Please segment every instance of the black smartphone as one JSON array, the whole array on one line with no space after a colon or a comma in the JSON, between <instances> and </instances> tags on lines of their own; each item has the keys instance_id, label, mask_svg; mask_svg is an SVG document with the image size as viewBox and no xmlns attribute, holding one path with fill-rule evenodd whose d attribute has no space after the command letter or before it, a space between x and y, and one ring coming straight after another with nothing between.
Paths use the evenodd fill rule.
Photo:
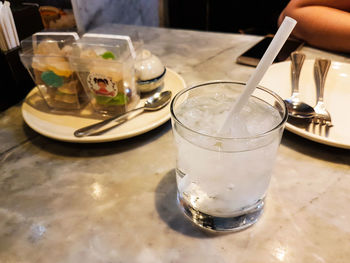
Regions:
<instances>
[{"instance_id":1,"label":"black smartphone","mask_svg":"<svg viewBox=\"0 0 350 263\"><path fill-rule=\"evenodd\" d=\"M238 57L236 61L237 63L252 66L257 66L260 60L264 54L272 40L273 36L271 35L267 35L269 36L266 36L260 41L241 55ZM301 41L296 39L289 38L285 43L273 63L278 62L285 61L289 57L291 53L299 49L305 44Z\"/></svg>"}]
</instances>

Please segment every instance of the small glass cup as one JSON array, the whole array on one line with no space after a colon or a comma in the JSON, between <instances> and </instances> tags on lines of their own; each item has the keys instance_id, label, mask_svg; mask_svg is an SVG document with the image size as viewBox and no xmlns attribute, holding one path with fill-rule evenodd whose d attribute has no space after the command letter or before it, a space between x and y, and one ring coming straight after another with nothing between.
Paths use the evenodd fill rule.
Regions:
<instances>
[{"instance_id":1,"label":"small glass cup","mask_svg":"<svg viewBox=\"0 0 350 263\"><path fill-rule=\"evenodd\" d=\"M197 225L207 230L216 231L238 231L246 228L257 222L263 211L265 198L278 148L287 118L287 110L284 102L278 95L263 87L257 87L246 105L241 112L240 117L231 123L235 130L228 135L221 135L218 131L223 123L232 104L241 93L245 84L240 82L220 81L214 81L201 84L182 91L175 96L171 103L171 116L173 131L177 149L177 163L176 167L177 195L178 203L184 214ZM247 124L242 126L243 118Z\"/></svg>"}]
</instances>

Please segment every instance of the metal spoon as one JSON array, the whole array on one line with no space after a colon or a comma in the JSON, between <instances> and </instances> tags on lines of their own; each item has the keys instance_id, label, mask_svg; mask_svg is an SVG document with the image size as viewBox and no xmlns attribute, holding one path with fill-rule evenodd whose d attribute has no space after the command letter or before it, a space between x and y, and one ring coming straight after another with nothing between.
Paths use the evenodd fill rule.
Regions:
<instances>
[{"instance_id":1,"label":"metal spoon","mask_svg":"<svg viewBox=\"0 0 350 263\"><path fill-rule=\"evenodd\" d=\"M127 120L128 115L132 112L140 110L147 111L155 111L161 109L169 103L172 94L171 91L164 91L160 93L157 93L150 97L146 100L143 107L136 108L129 111L121 115L115 116L97 123L81 128L75 131L74 134L77 137L82 137L95 134L103 134L101 133L106 130L100 130L100 129L105 126L109 123L113 121L118 122L123 122ZM111 127L106 129L107 130L110 130Z\"/></svg>"},{"instance_id":2,"label":"metal spoon","mask_svg":"<svg viewBox=\"0 0 350 263\"><path fill-rule=\"evenodd\" d=\"M289 116L297 118L313 118L315 114L313 107L301 101L299 97L299 78L301 70L303 64L305 59L305 54L298 52L293 52L291 55L291 69L292 89L292 93L291 97L285 100L287 107Z\"/></svg>"}]
</instances>

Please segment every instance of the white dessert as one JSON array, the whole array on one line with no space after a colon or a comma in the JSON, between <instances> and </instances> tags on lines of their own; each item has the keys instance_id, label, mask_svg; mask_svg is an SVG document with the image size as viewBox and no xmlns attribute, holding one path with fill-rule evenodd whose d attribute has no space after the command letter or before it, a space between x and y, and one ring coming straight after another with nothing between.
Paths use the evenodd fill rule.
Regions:
<instances>
[{"instance_id":1,"label":"white dessert","mask_svg":"<svg viewBox=\"0 0 350 263\"><path fill-rule=\"evenodd\" d=\"M159 87L163 83L163 79L162 75L164 74L165 68L159 58L151 53L150 51L146 50L142 50L136 61L135 65L136 75L138 79L138 87L141 92L148 92L153 90Z\"/></svg>"}]
</instances>

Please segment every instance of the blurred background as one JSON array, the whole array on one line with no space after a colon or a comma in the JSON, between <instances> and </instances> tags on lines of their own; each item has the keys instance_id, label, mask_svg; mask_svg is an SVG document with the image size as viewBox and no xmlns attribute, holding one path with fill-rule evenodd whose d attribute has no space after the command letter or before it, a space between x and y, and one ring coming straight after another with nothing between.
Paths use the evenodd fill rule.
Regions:
<instances>
[{"instance_id":1,"label":"blurred background","mask_svg":"<svg viewBox=\"0 0 350 263\"><path fill-rule=\"evenodd\" d=\"M277 19L280 13L289 1L284 0L254 1L196 0L9 0L18 35L20 41L41 30L73 30L82 33L107 23L114 23L196 30L247 34L264 35L277 32ZM0 51L0 65L3 70L3 81L4 85L3 96L0 96L0 111L4 110L16 103L20 102L35 85L20 61L18 54L20 46Z\"/></svg>"},{"instance_id":2,"label":"blurred background","mask_svg":"<svg viewBox=\"0 0 350 263\"><path fill-rule=\"evenodd\" d=\"M199 30L221 32L241 33L263 35L276 32L277 26L277 19L279 14L289 1L288 0L250 1L203 0L97 0L24 0L26 1L15 0L10 3L15 6L32 4L37 6L41 16L43 25L46 28L56 29L77 27L81 31L86 31L102 24L107 23L114 23L129 24Z\"/></svg>"},{"instance_id":3,"label":"blurred background","mask_svg":"<svg viewBox=\"0 0 350 263\"><path fill-rule=\"evenodd\" d=\"M192 29L220 32L242 33L262 35L273 33L277 30L277 19L280 13L289 1L281 0L257 1L235 1L213 0L194 0L190 1L182 0L166 0L163 7L164 13L164 25L170 27Z\"/></svg>"}]
</instances>

